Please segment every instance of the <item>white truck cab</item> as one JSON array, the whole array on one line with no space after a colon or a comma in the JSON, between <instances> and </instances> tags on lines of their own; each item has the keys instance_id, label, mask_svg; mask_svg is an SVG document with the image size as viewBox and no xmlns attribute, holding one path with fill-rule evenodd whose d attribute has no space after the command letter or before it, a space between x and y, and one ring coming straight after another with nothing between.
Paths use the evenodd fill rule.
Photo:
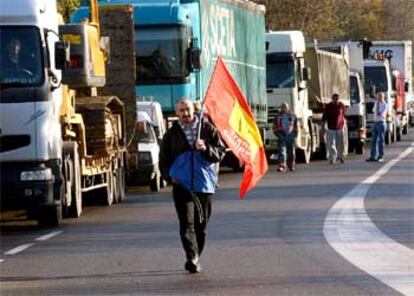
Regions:
<instances>
[{"instance_id":1,"label":"white truck cab","mask_svg":"<svg viewBox=\"0 0 414 296\"><path fill-rule=\"evenodd\" d=\"M61 72L55 68L55 44L58 40L58 18L55 1L46 1L22 0L17 2L12 0L2 0L0 12L0 45L0 162L0 182L8 186L2 186L1 201L2 205L9 202L21 207L23 205L29 209L52 214L44 216L53 216L60 211L60 193L62 189L62 144L60 118L59 110L62 103L62 91L59 83L61 79Z\"/></svg>"},{"instance_id":2,"label":"white truck cab","mask_svg":"<svg viewBox=\"0 0 414 296\"><path fill-rule=\"evenodd\" d=\"M365 92L368 94L366 102L367 138L371 137L373 125L374 125L374 118L373 109L375 101L375 93L382 92L385 94L385 100L388 105L387 122L387 129L385 137L385 143L389 144L396 141L396 136L397 132L396 129L397 125L395 121L396 119L395 113L393 109L394 101L394 95L392 87L392 82L390 66L387 60L380 60L368 59L364 61L364 66Z\"/></svg>"},{"instance_id":3,"label":"white truck cab","mask_svg":"<svg viewBox=\"0 0 414 296\"><path fill-rule=\"evenodd\" d=\"M129 186L142 185L149 185L152 192L157 192L166 185L161 177L159 166L159 159L160 143L166 131L161 106L158 102L145 102L137 101L137 115L135 135L137 146L137 162L136 169L129 172L128 183Z\"/></svg>"},{"instance_id":4,"label":"white truck cab","mask_svg":"<svg viewBox=\"0 0 414 296\"><path fill-rule=\"evenodd\" d=\"M287 102L291 107L291 109L298 117L300 127L298 133L297 146L305 155L305 162L308 162L310 158L310 148L309 127L306 120L312 116L312 112L308 107L308 91L306 85L306 81L308 77L307 69L305 65L304 55L306 48L304 36L301 31L278 31L266 33L266 68L268 112L268 123L269 127L266 132L265 143L266 154L271 155L277 151L277 140L272 130L271 126L275 116L280 111L282 102Z\"/></svg>"}]
</instances>

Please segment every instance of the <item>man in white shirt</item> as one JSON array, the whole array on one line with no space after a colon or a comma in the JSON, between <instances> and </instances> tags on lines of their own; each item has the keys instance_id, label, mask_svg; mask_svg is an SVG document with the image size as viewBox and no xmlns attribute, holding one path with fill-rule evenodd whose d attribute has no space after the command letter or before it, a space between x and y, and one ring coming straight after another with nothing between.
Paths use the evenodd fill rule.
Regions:
<instances>
[{"instance_id":1,"label":"man in white shirt","mask_svg":"<svg viewBox=\"0 0 414 296\"><path fill-rule=\"evenodd\" d=\"M371 142L370 156L366 161L375 161L382 162L384 155L384 142L385 134L387 127L386 118L388 110L388 106L384 99L385 97L384 92L377 93L377 99L374 105L374 119L375 123L373 127ZM376 154L378 150L378 155Z\"/></svg>"}]
</instances>

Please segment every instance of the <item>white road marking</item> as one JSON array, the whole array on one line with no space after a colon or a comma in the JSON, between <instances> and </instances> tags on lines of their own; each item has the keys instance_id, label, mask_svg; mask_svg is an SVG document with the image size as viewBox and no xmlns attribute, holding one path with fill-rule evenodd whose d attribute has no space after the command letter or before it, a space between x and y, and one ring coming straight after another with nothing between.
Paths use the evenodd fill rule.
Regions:
<instances>
[{"instance_id":1,"label":"white road marking","mask_svg":"<svg viewBox=\"0 0 414 296\"><path fill-rule=\"evenodd\" d=\"M8 251L3 254L5 255L14 255L34 245L34 243L30 243L26 244L23 244Z\"/></svg>"},{"instance_id":2,"label":"white road marking","mask_svg":"<svg viewBox=\"0 0 414 296\"><path fill-rule=\"evenodd\" d=\"M62 231L56 231L49 233L45 235L39 237L34 240L38 241L45 241L53 237L62 233Z\"/></svg>"},{"instance_id":3,"label":"white road marking","mask_svg":"<svg viewBox=\"0 0 414 296\"><path fill-rule=\"evenodd\" d=\"M389 161L380 169L357 186L333 205L325 219L324 226L324 234L326 239L332 248L347 260L356 266L395 290L405 295L414 295L414 251L388 237L376 227L367 214L364 207L364 199L372 185L382 176L388 172L393 166L414 151L414 142L410 147L405 150L397 159Z\"/></svg>"},{"instance_id":4,"label":"white road marking","mask_svg":"<svg viewBox=\"0 0 414 296\"><path fill-rule=\"evenodd\" d=\"M0 263L4 262L4 259L0 259Z\"/></svg>"}]
</instances>

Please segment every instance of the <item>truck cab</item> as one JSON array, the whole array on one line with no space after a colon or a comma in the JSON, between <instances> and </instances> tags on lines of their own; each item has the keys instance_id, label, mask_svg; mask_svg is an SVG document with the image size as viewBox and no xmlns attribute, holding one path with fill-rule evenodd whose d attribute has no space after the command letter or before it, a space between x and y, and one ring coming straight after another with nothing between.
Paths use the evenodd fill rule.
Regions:
<instances>
[{"instance_id":1,"label":"truck cab","mask_svg":"<svg viewBox=\"0 0 414 296\"><path fill-rule=\"evenodd\" d=\"M20 1L17 8L15 1L6 0L1 2L0 17L1 43L0 54L0 127L1 131L0 142L0 166L1 184L8 184L1 187L1 204L27 208L32 212L58 214L60 210L60 193L62 189L62 180L61 167L62 163L61 152L62 147L61 128L59 121L59 111L62 100L62 91L59 85L61 78L61 72L55 68L55 44L58 40L58 26L55 1L38 1L28 0Z\"/></svg>"},{"instance_id":2,"label":"truck cab","mask_svg":"<svg viewBox=\"0 0 414 296\"><path fill-rule=\"evenodd\" d=\"M152 192L157 192L166 185L161 177L159 166L159 159L160 143L166 131L166 126L162 111L161 106L158 102L148 101L136 101L137 117L135 131L136 139L132 144L137 145L135 161L136 162L127 175L127 185L131 186L140 185L149 185Z\"/></svg>"},{"instance_id":3,"label":"truck cab","mask_svg":"<svg viewBox=\"0 0 414 296\"><path fill-rule=\"evenodd\" d=\"M266 131L265 144L265 150L269 157L278 151L277 140L271 128L275 116L281 109L281 103L286 102L291 106L291 110L297 115L300 127L298 132L297 147L306 154L305 161L309 162L310 154L309 144L310 144L308 119L312 117L312 111L308 109L308 92L306 82L308 75L308 70L305 66L304 54L306 49L304 37L301 31L279 31L266 33L266 76L268 111L268 123L269 127Z\"/></svg>"},{"instance_id":4,"label":"truck cab","mask_svg":"<svg viewBox=\"0 0 414 296\"><path fill-rule=\"evenodd\" d=\"M137 114L136 129L135 131L137 148L137 162L136 170L133 170L128 173L127 183L129 186L140 185L149 185L152 192L158 192L163 186L164 188L159 168L159 155L160 149L159 142L160 140L155 129L154 123L151 119L149 114L145 111L138 111Z\"/></svg>"},{"instance_id":5,"label":"truck cab","mask_svg":"<svg viewBox=\"0 0 414 296\"><path fill-rule=\"evenodd\" d=\"M178 1L158 1L156 4L150 1L134 1L116 0L112 1L102 0L98 2L102 5L130 4L133 8L133 15L135 26L135 46L137 50L135 54L136 72L136 94L141 97L152 97L161 104L164 114L173 115L175 110L175 102L182 97L187 97L195 99L200 98L200 82L197 73L197 57L199 57L200 35L198 7L197 3L182 4ZM88 7L82 7L73 13L72 20L79 21L88 15Z\"/></svg>"},{"instance_id":6,"label":"truck cab","mask_svg":"<svg viewBox=\"0 0 414 296\"><path fill-rule=\"evenodd\" d=\"M395 112L393 108L394 102L394 97L395 97L392 85L392 79L390 66L387 60L380 60L368 59L364 61L364 66L365 92L368 94L366 102L367 138L371 137L373 125L374 125L374 118L373 109L375 101L375 93L382 92L385 94L385 100L388 105L387 122L387 129L385 139L386 145L396 141L397 127Z\"/></svg>"},{"instance_id":7,"label":"truck cab","mask_svg":"<svg viewBox=\"0 0 414 296\"><path fill-rule=\"evenodd\" d=\"M349 79L350 79L350 105L347 111L348 137L349 135L349 151L355 150L355 154L363 154L366 137L366 128L365 95L361 74L359 72L355 72L351 71Z\"/></svg>"}]
</instances>

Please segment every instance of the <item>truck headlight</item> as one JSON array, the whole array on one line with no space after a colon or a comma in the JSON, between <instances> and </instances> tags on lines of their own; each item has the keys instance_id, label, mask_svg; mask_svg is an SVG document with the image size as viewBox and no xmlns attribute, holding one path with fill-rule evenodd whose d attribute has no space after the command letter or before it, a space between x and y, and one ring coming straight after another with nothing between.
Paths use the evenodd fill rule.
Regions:
<instances>
[{"instance_id":1,"label":"truck headlight","mask_svg":"<svg viewBox=\"0 0 414 296\"><path fill-rule=\"evenodd\" d=\"M27 171L22 171L20 174L20 180L23 181L47 181L52 180L53 177L52 172L50 168L40 168L35 170Z\"/></svg>"}]
</instances>

